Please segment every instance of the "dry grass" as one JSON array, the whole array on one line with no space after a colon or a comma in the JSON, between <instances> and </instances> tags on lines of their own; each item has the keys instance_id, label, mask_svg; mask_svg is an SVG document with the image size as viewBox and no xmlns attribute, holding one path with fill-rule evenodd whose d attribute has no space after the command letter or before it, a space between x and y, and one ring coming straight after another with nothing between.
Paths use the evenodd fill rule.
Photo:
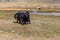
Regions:
<instances>
[{"instance_id":1,"label":"dry grass","mask_svg":"<svg viewBox=\"0 0 60 40\"><path fill-rule=\"evenodd\" d=\"M6 35L10 35L6 37L9 39L6 40L10 39L8 40L21 40L19 39L24 40L60 40L59 36L60 38L60 17L58 16L46 16L33 14L30 15L31 19L31 24L23 25L16 23L13 22L15 21L13 17L15 15L11 14L4 14L0 13L0 34ZM0 35L0 37L1 37L1 36ZM12 38L12 36L13 36L13 37ZM9 37L10 38L8 38L8 37ZM15 39L15 37L16 37L16 38Z\"/></svg>"}]
</instances>

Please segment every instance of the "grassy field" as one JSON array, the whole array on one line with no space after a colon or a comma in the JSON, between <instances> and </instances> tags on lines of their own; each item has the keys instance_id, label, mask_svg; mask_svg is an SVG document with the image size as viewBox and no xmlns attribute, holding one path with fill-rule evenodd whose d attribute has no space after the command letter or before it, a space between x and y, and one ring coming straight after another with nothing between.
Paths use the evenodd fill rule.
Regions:
<instances>
[{"instance_id":1,"label":"grassy field","mask_svg":"<svg viewBox=\"0 0 60 40\"><path fill-rule=\"evenodd\" d=\"M13 16L15 15L11 13L15 13L15 11L0 11L0 40L60 40L60 17L58 16L46 16L33 14L30 14L31 24L22 25L17 23L14 23L14 21L16 21Z\"/></svg>"}]
</instances>

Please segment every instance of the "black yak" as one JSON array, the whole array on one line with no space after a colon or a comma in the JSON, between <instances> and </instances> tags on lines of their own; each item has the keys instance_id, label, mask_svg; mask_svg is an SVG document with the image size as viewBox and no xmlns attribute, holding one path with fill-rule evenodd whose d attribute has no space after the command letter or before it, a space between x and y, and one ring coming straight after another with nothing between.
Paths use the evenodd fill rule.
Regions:
<instances>
[{"instance_id":1,"label":"black yak","mask_svg":"<svg viewBox=\"0 0 60 40\"><path fill-rule=\"evenodd\" d=\"M28 11L24 12L19 12L21 11L17 12L14 16L14 17L17 21L17 23L25 24L28 23L30 24L30 13Z\"/></svg>"}]
</instances>

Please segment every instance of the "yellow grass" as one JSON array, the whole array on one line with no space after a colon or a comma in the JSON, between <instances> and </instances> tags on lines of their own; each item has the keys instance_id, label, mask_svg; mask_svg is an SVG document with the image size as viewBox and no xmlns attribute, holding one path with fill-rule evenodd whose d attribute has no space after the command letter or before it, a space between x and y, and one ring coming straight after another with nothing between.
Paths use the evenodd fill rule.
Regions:
<instances>
[{"instance_id":1,"label":"yellow grass","mask_svg":"<svg viewBox=\"0 0 60 40\"><path fill-rule=\"evenodd\" d=\"M2 35L3 34L3 35L10 35L6 37L10 40L13 40L14 39L14 40L17 40L18 39L19 40L21 39L21 40L60 40L60 17L59 16L43 16L43 15L30 14L31 24L27 24L27 25L21 25L22 24L14 23L15 19L13 18L14 14L11 13L15 13L15 11L10 11L9 13L8 11L4 12L5 14L3 14L3 12L0 12L0 33ZM3 36L2 38L5 37ZM3 31L2 33L1 31ZM14 35L16 36L14 37ZM17 36L17 39L16 39ZM1 37L1 36L0 37ZM12 36L13 36L13 37ZM8 37L9 37L9 38ZM11 37L11 38L10 38Z\"/></svg>"}]
</instances>

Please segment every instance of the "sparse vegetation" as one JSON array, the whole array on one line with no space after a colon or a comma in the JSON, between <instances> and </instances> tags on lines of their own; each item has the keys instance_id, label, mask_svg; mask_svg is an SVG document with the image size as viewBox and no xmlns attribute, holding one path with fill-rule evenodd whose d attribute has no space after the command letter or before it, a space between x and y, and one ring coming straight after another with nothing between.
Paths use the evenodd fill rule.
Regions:
<instances>
[{"instance_id":1,"label":"sparse vegetation","mask_svg":"<svg viewBox=\"0 0 60 40\"><path fill-rule=\"evenodd\" d=\"M31 24L27 24L27 25L21 25L22 24L14 23L15 20L14 20L13 16L14 16L14 14L12 14L12 12L15 13L13 11L12 12L10 12L8 14L0 13L0 31L3 31L2 34L4 34L5 35L6 34L6 35L10 35L11 36L11 39L10 39L10 37L9 37L9 40L13 40L13 38L14 38L14 40L20 40L20 39L23 40L26 39L26 40L60 40L60 17L59 16L43 16L43 15L30 14L30 17L31 17ZM15 35L16 37L18 38L16 39L15 37L12 38L12 35ZM0 33L1 34L1 32ZM18 35L16 36L16 35ZM6 33L7 32L7 33ZM0 36L1 37L1 36ZM18 37L17 37L18 36Z\"/></svg>"}]
</instances>

